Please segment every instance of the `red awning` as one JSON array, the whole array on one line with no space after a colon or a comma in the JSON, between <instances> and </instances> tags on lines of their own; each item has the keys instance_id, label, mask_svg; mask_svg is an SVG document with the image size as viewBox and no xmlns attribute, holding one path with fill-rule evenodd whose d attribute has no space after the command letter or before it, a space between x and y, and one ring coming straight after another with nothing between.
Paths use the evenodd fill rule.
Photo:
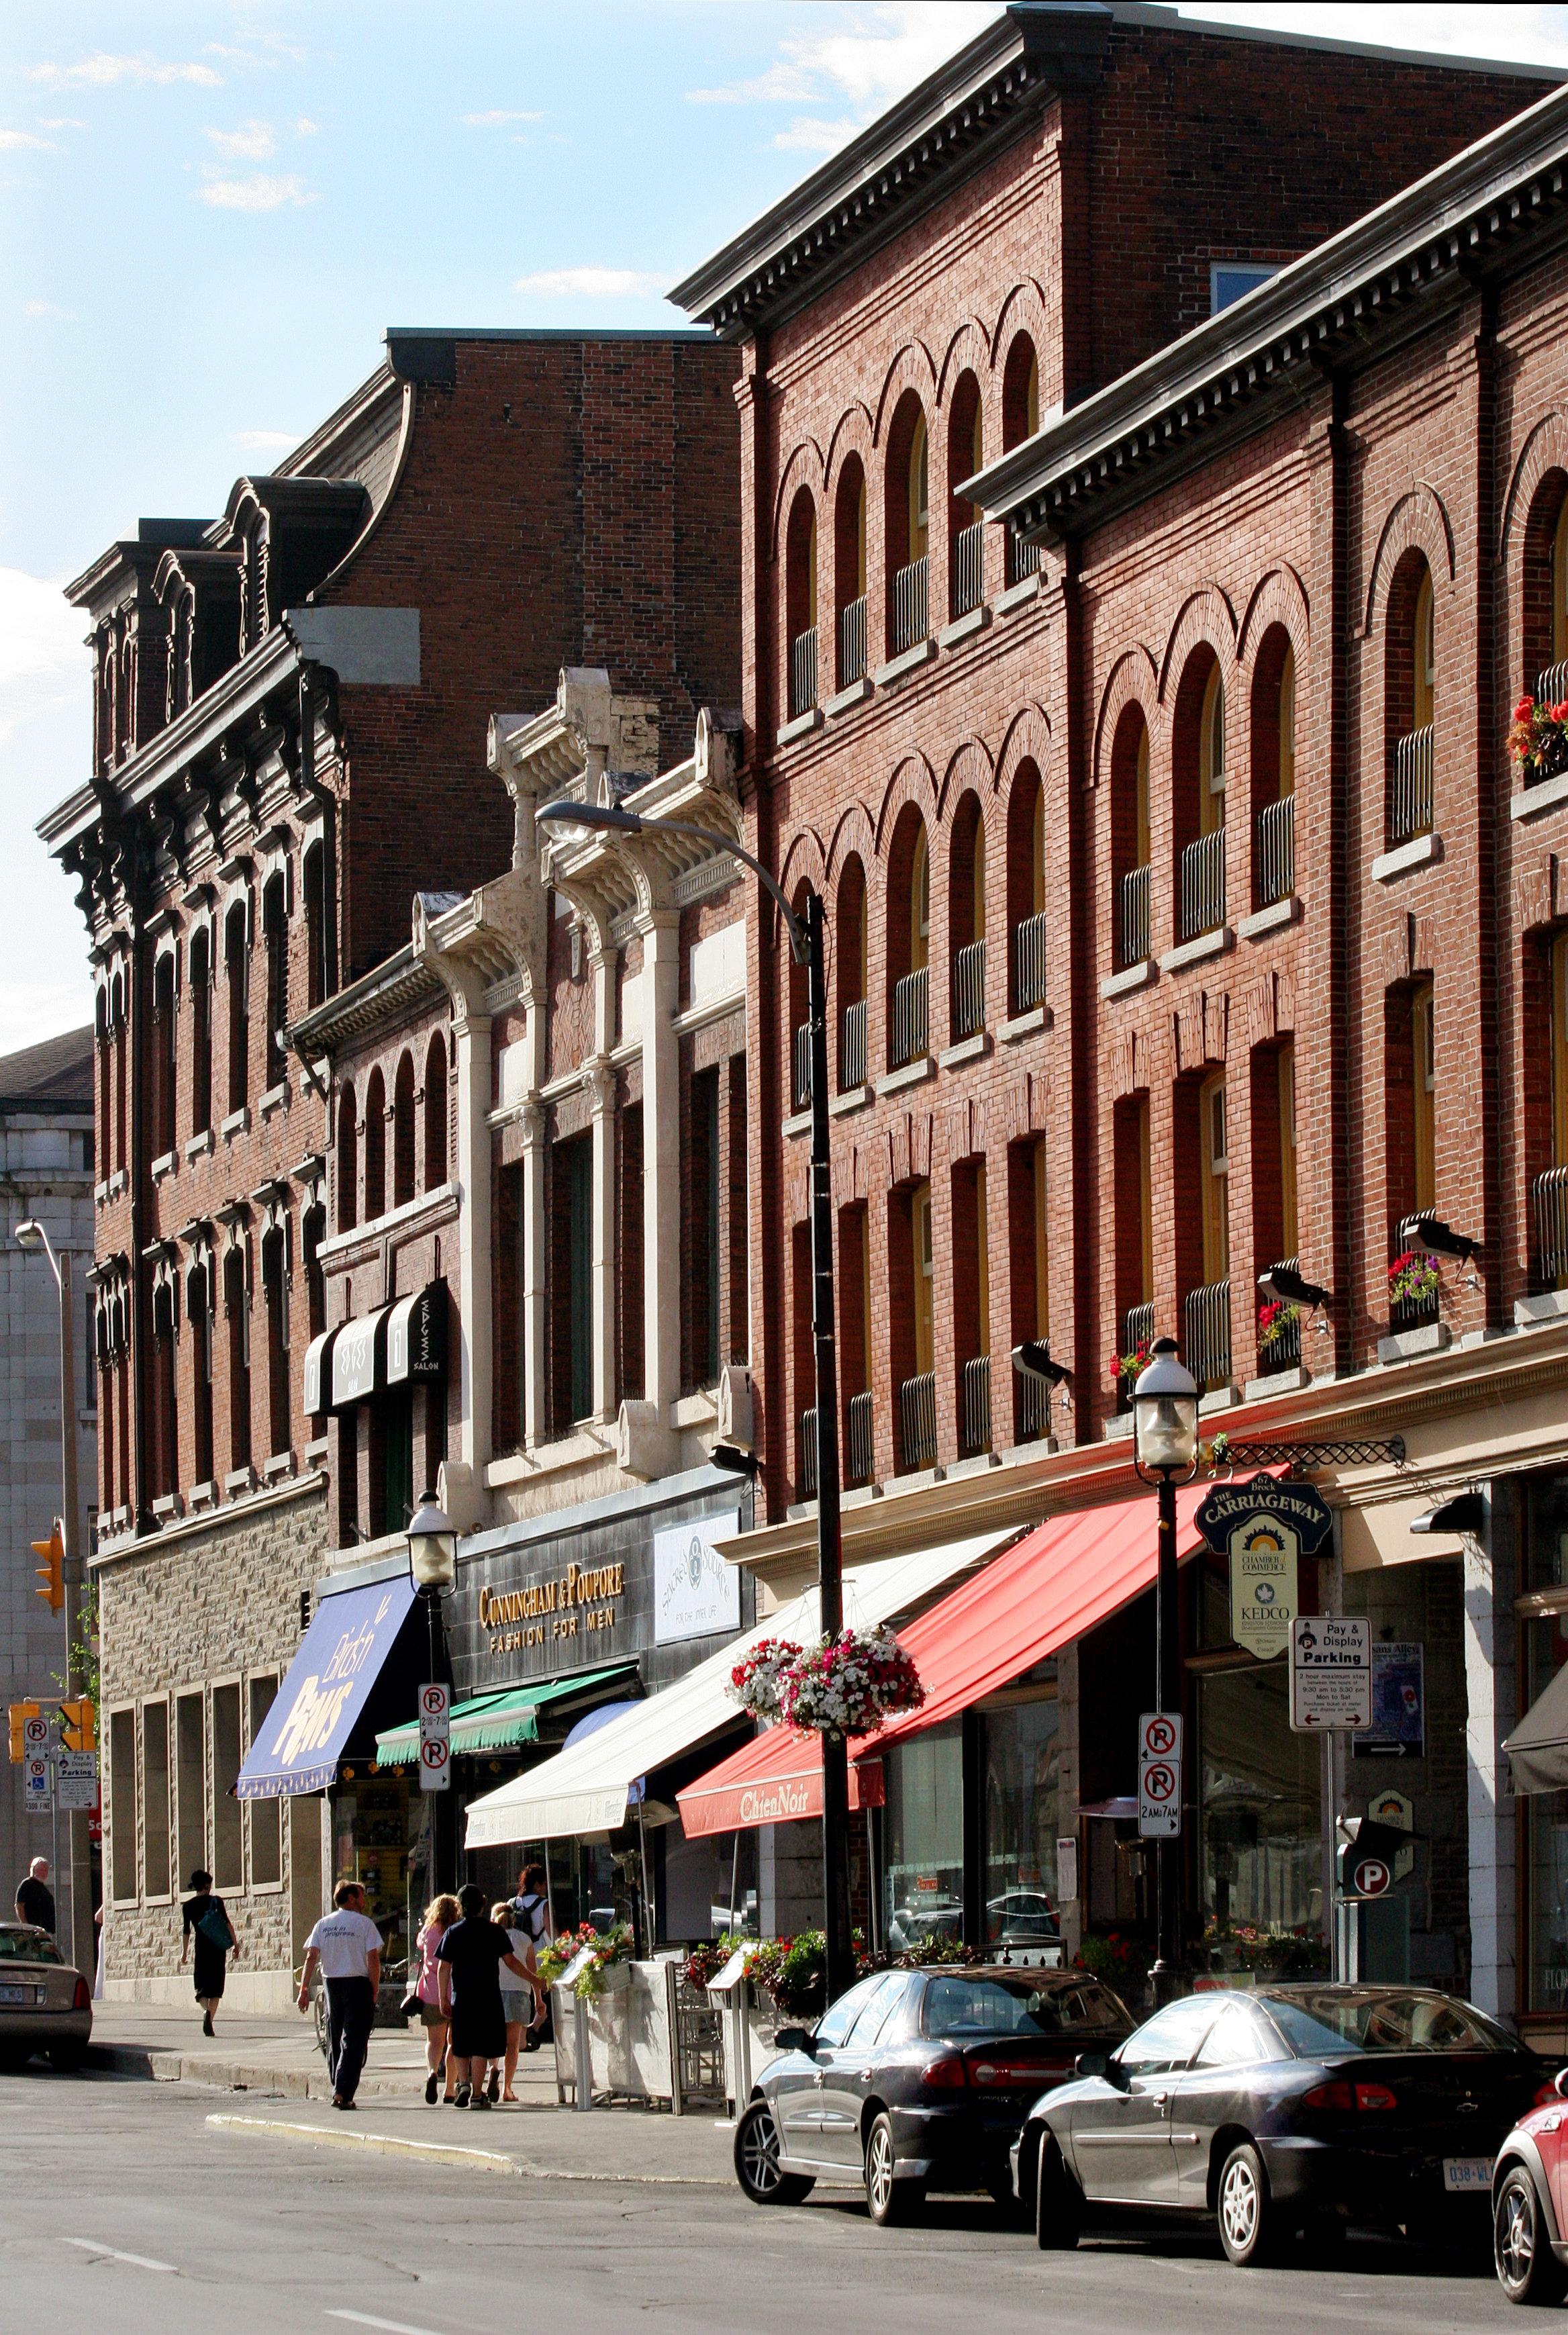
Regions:
<instances>
[{"instance_id":1,"label":"red awning","mask_svg":"<svg viewBox=\"0 0 1568 2335\"><path fill-rule=\"evenodd\" d=\"M1089 1631L1155 1584L1157 1563L1156 1504L1147 1496L1050 1518L897 1633L927 1689L922 1708L859 1742L869 1768L874 1752L957 1714ZM820 1745L816 1737L779 1727L749 1743L677 1796L686 1836L821 1814ZM1177 1491L1177 1555L1184 1560L1203 1545L1192 1519L1211 1485L1198 1482ZM851 1762L851 1807L883 1804L883 1783L878 1762L875 1790L856 1794L857 1766Z\"/></svg>"},{"instance_id":2,"label":"red awning","mask_svg":"<svg viewBox=\"0 0 1568 2335\"><path fill-rule=\"evenodd\" d=\"M786 1727L776 1727L750 1742L677 1796L684 1835L689 1838L822 1815L822 1770L819 1738ZM853 1810L884 1805L884 1776L880 1761L871 1756L848 1769L849 1807Z\"/></svg>"}]
</instances>

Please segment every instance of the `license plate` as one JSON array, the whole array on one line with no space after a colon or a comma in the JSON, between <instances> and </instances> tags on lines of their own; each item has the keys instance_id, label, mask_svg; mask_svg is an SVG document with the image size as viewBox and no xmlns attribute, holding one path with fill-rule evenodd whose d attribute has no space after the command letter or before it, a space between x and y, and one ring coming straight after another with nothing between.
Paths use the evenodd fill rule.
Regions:
<instances>
[{"instance_id":1,"label":"license plate","mask_svg":"<svg viewBox=\"0 0 1568 2335\"><path fill-rule=\"evenodd\" d=\"M1443 2159L1444 2185L1448 2192L1489 2192L1494 2172L1494 2160L1486 2157L1458 2157Z\"/></svg>"},{"instance_id":2,"label":"license plate","mask_svg":"<svg viewBox=\"0 0 1568 2335\"><path fill-rule=\"evenodd\" d=\"M33 1990L18 1984L0 1984L0 2004L19 2005L32 2001Z\"/></svg>"}]
</instances>

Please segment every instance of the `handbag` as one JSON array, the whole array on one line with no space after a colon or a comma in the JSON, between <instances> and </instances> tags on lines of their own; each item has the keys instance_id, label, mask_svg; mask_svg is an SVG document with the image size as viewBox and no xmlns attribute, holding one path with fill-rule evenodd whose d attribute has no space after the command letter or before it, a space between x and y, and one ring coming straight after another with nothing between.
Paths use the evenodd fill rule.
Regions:
<instances>
[{"instance_id":1,"label":"handbag","mask_svg":"<svg viewBox=\"0 0 1568 2335\"><path fill-rule=\"evenodd\" d=\"M400 2014L406 2022L419 2015L423 2006L421 1998L419 1993L417 1984L410 1986L400 2005Z\"/></svg>"},{"instance_id":2,"label":"handbag","mask_svg":"<svg viewBox=\"0 0 1568 2335\"><path fill-rule=\"evenodd\" d=\"M232 1933L227 1918L216 1904L208 1904L196 1923L197 1931L210 1944L226 1952L230 1949L233 1943Z\"/></svg>"}]
</instances>

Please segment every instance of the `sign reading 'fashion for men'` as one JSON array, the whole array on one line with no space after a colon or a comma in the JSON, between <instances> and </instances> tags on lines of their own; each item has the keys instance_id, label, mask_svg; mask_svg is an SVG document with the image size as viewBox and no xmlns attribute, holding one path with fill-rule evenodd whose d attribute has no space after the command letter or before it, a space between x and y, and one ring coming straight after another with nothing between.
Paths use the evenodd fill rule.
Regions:
<instances>
[{"instance_id":1,"label":"sign reading 'fashion for men'","mask_svg":"<svg viewBox=\"0 0 1568 2335\"><path fill-rule=\"evenodd\" d=\"M1331 1512L1314 1488L1259 1475L1244 1484L1215 1486L1196 1511L1195 1522L1214 1552L1229 1557L1232 1600L1232 1633L1234 1642L1260 1660L1269 1660L1285 1650L1299 1607L1299 1556L1315 1552L1331 1530Z\"/></svg>"},{"instance_id":2,"label":"sign reading 'fashion for men'","mask_svg":"<svg viewBox=\"0 0 1568 2335\"><path fill-rule=\"evenodd\" d=\"M658 1532L653 1540L655 1643L665 1644L740 1628L740 1573L721 1557L709 1536L715 1530L739 1530L739 1511L734 1517L705 1518Z\"/></svg>"}]
</instances>

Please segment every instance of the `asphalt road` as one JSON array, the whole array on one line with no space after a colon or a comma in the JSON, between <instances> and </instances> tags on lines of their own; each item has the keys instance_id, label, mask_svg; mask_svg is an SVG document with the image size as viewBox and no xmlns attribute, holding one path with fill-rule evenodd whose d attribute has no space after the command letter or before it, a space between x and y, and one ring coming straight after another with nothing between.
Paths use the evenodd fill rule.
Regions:
<instances>
[{"instance_id":1,"label":"asphalt road","mask_svg":"<svg viewBox=\"0 0 1568 2335\"><path fill-rule=\"evenodd\" d=\"M409 2335L518 2335L518 2330L579 2328L602 2335L662 2320L674 2328L787 2334L852 2325L907 2335L966 2327L1188 2335L1396 2328L1427 2335L1519 2325L1486 2266L1380 2241L1351 2239L1342 2267L1232 2271L1214 2242L1174 2233L1088 2243L1071 2256L1041 2257L1028 2232L1004 2228L987 2201L934 2201L922 2228L876 2232L848 2194L819 2192L801 2208L760 2211L724 2188L537 2183L211 2128L215 2108L288 2115L256 2098L108 2078L64 2078L44 2069L0 2080L0 2326L101 2335L343 2335L357 2328Z\"/></svg>"}]
</instances>

